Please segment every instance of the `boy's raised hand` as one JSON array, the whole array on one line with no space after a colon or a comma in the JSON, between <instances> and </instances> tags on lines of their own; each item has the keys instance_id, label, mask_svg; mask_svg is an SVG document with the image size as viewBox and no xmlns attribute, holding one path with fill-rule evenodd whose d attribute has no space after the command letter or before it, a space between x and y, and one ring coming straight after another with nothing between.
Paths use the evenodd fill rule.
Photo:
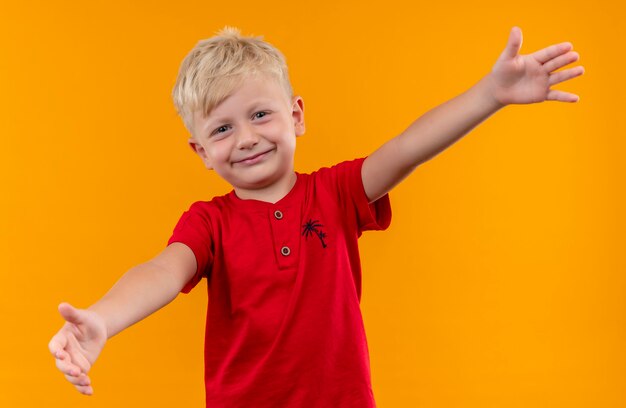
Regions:
<instances>
[{"instance_id":1,"label":"boy's raised hand","mask_svg":"<svg viewBox=\"0 0 626 408\"><path fill-rule=\"evenodd\" d=\"M584 74L584 68L579 66L558 72L554 71L578 60L580 55L572 50L572 44L568 42L552 45L531 54L523 55L519 54L522 43L522 30L518 27L513 27L510 34L506 47L495 64L489 76L492 95L501 105L534 103L552 100L566 102L577 102L579 97L574 94L557 90L550 90L551 86Z\"/></svg>"},{"instance_id":2,"label":"boy's raised hand","mask_svg":"<svg viewBox=\"0 0 626 408\"><path fill-rule=\"evenodd\" d=\"M57 334L53 336L49 343L49 350L55 358L57 368L64 373L67 380L74 385L79 392L88 395L93 395L93 390L90 379L87 374L100 353L107 339L106 322L95 312L83 309L77 309L66 303L60 303L59 310L66 322Z\"/></svg>"}]
</instances>

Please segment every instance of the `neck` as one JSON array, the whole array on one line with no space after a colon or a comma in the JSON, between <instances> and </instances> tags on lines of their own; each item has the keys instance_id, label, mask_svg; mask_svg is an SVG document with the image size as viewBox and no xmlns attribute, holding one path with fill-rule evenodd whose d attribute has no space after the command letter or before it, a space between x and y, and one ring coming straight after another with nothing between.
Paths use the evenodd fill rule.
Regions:
<instances>
[{"instance_id":1,"label":"neck","mask_svg":"<svg viewBox=\"0 0 626 408\"><path fill-rule=\"evenodd\" d=\"M248 189L234 188L236 196L243 200L257 200L271 203L275 203L279 201L287 195L291 191L295 184L297 179L297 176L295 172L291 172L288 177L286 177L266 187L258 189Z\"/></svg>"}]
</instances>

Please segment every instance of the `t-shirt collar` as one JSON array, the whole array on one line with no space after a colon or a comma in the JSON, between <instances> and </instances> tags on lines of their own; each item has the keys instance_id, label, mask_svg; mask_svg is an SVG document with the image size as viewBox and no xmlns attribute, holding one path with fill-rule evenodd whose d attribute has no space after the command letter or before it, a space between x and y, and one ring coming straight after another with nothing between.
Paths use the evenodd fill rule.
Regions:
<instances>
[{"instance_id":1,"label":"t-shirt collar","mask_svg":"<svg viewBox=\"0 0 626 408\"><path fill-rule=\"evenodd\" d=\"M226 197L231 204L240 208L257 209L289 205L300 196L303 189L304 179L305 175L297 172L295 172L297 177L294 185L291 189L285 196L275 203L268 202L254 199L242 199L237 196L234 189L229 192Z\"/></svg>"}]
</instances>

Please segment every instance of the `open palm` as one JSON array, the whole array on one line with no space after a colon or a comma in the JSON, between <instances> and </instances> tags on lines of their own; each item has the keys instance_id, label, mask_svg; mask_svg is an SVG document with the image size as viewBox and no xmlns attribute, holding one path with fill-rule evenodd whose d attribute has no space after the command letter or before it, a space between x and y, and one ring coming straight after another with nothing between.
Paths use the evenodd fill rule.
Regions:
<instances>
[{"instance_id":1,"label":"open palm","mask_svg":"<svg viewBox=\"0 0 626 408\"><path fill-rule=\"evenodd\" d=\"M492 91L494 98L503 105L512 104L525 104L541 102L548 100L567 102L577 102L579 99L577 95L562 91L549 89L552 86L583 74L585 69L580 66L557 72L554 71L578 60L580 55L572 50L572 44L568 42L552 45L531 54L519 55L522 43L522 31L517 27L513 27L510 34L507 45L495 64L490 75Z\"/></svg>"},{"instance_id":2,"label":"open palm","mask_svg":"<svg viewBox=\"0 0 626 408\"><path fill-rule=\"evenodd\" d=\"M66 303L62 303L59 307L59 311L66 321L64 325L54 337L49 341L49 350L56 359L57 368L64 373L67 380L75 386L77 390L84 394L91 395L93 391L90 380L87 374L100 353L107 339L107 333L106 324L97 313L87 310L77 309Z\"/></svg>"}]
</instances>

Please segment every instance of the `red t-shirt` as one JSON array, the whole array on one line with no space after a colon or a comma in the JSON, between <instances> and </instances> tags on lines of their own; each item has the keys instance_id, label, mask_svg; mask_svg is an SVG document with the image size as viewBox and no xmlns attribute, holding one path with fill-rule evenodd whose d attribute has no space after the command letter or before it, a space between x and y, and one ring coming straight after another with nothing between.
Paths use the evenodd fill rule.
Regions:
<instances>
[{"instance_id":1,"label":"red t-shirt","mask_svg":"<svg viewBox=\"0 0 626 408\"><path fill-rule=\"evenodd\" d=\"M205 338L205 379L207 408L270 408L291 407L366 408L375 407L371 384L368 349L359 303L361 295L361 270L357 241L363 230L386 230L392 217L388 194L369 205L363 186L361 175L362 157L308 174L297 174L297 180L291 191L275 204L254 200L240 200L233 191L208 202L196 202L182 215L168 243L179 242L186 244L195 254L198 266L197 274L181 291L188 293L202 277L207 277L209 298Z\"/></svg>"}]
</instances>

